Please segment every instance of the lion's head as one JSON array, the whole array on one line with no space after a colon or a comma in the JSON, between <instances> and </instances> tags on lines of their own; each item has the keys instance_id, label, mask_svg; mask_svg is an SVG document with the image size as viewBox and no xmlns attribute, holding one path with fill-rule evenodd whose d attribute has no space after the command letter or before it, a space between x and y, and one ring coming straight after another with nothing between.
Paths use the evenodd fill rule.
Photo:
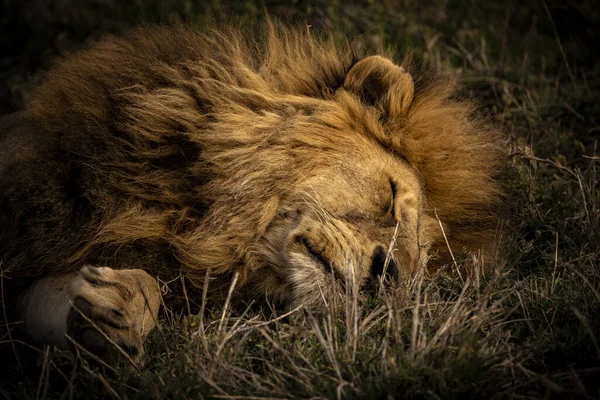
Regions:
<instances>
[{"instance_id":1,"label":"lion's head","mask_svg":"<svg viewBox=\"0 0 600 400\"><path fill-rule=\"evenodd\" d=\"M321 41L304 32L270 30L265 44L257 45L234 32L204 35L181 28L142 28L125 39L109 39L57 67L38 92L30 108L49 130L76 132L63 147L80 146L72 151L93 153L85 161L96 164L85 173L97 175L102 187L88 189L88 195L108 209L116 192L120 196L118 204L103 216L92 240L72 259L84 259L96 247L150 243L147 248L168 248L194 282L200 286L208 268L215 277L238 271L249 292L294 305L303 304L318 308L331 276L343 282L348 279L363 288L386 272L391 276L408 277L433 256L442 261L448 245L455 250L484 248L489 245L489 222L499 191L493 175L497 172L497 136L473 115L471 103L454 100L454 84L447 78L417 73L380 55L363 56L330 40ZM82 151L79 134L101 123L107 127L93 132L105 141L90 142ZM93 81L109 96L89 106L95 95ZM104 156L97 142L112 152Z\"/></svg>"},{"instance_id":2,"label":"lion's head","mask_svg":"<svg viewBox=\"0 0 600 400\"><path fill-rule=\"evenodd\" d=\"M253 269L249 277L254 290L293 306L306 305L319 309L326 294L331 292L331 277L342 283L338 290L350 281L361 288L377 285L381 276L407 278L441 251L447 250L442 231L450 236L450 241L458 251L465 246L486 246L481 223L477 231L469 231L489 215L480 215L495 199L497 190L491 176L494 169L494 145L487 131L470 118L468 105L448 100L451 88L441 82L416 92L411 73L382 56L369 56L358 61L348 68L342 84L324 99L284 94L251 108L253 115L243 119L248 135L262 138L240 154L230 156L232 173L227 174L227 187L233 190L227 204L241 204L232 227L242 225L243 209L261 216L252 226L257 234L255 241L244 251L252 257L245 267Z\"/></svg>"}]
</instances>

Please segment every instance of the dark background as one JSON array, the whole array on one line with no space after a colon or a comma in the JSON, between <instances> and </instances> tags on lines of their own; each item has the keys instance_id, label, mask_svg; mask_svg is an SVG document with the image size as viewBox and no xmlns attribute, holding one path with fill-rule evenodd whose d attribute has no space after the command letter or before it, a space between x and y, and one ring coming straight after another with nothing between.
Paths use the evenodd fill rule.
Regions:
<instances>
[{"instance_id":1,"label":"dark background","mask_svg":"<svg viewBox=\"0 0 600 400\"><path fill-rule=\"evenodd\" d=\"M244 0L239 1L147 0L120 1L114 0L3 0L0 10L0 112L4 113L22 107L24 93L31 83L31 79L50 66L54 57L74 50L107 33L118 33L139 22L166 23L175 19L203 26L210 22L222 24L236 20L252 24L264 19L264 12L287 23L306 23L314 27L357 35L372 36L402 50L410 48L422 52L432 38L441 35L437 40L451 45L456 41L471 40L477 36L485 36L489 59L500 62L491 69L509 72L511 59L529 53L524 63L534 63L544 59L546 69L562 75L564 67L563 58L568 59L573 73L579 75L580 71L597 75L599 52L595 50L599 37L599 6L592 0L556 0L524 2L520 1L437 0L431 1L403 0L360 1L322 0L272 1ZM559 35L564 53L557 48L555 37Z\"/></svg>"}]
</instances>

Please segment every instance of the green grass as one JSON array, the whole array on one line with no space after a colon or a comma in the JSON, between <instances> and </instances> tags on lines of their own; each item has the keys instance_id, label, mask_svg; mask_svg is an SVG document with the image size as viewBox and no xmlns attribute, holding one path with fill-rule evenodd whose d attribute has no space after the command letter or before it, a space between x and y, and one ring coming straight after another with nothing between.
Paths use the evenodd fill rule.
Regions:
<instances>
[{"instance_id":1,"label":"green grass","mask_svg":"<svg viewBox=\"0 0 600 400\"><path fill-rule=\"evenodd\" d=\"M513 2L439 1L364 2L354 5L314 0L296 3L240 1L224 5L216 1L201 5L183 0L164 2L86 2L74 8L65 0L62 8L22 7L15 1L6 2L19 18L2 17L0 29L12 35L2 59L0 97L3 112L18 108L27 92L28 82L51 63L52 55L79 47L86 38L96 38L104 32L118 32L138 21L167 21L171 15L201 26L210 20L224 22L241 15L249 24L259 24L263 7L275 18L301 21L345 35L360 35L375 46L380 43L396 48L399 58L411 48L422 67L458 75L463 83L463 96L478 98L480 109L505 133L507 216L498 230L498 248L495 260L480 260L474 255L464 255L461 261L472 263L477 271L464 280L450 273L418 277L374 299L351 295L345 305L321 319L301 310L283 318L266 309L227 310L217 307L200 314L186 315L178 310L164 314L161 327L149 337L147 363L138 369L125 365L114 370L53 349L34 350L21 343L10 344L4 330L0 331L1 353L0 398L199 398L247 396L278 398L578 398L600 397L600 208L598 139L600 135L600 64L592 43L600 36L593 29L600 19L590 0L566 6L557 1L527 5Z\"/></svg>"}]
</instances>

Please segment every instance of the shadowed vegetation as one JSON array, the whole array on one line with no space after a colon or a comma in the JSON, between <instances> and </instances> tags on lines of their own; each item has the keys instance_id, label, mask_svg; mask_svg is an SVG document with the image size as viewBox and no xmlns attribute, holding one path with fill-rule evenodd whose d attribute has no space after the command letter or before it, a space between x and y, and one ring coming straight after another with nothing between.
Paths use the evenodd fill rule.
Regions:
<instances>
[{"instance_id":1,"label":"shadowed vegetation","mask_svg":"<svg viewBox=\"0 0 600 400\"><path fill-rule=\"evenodd\" d=\"M229 307L223 304L209 305L188 315L186 307L165 310L161 317L162 327L153 332L147 345L148 361L139 369L126 364L116 369L51 348L34 349L9 337L6 327L0 327L0 398L226 398L232 396L329 398L600 398L600 208L598 139L600 135L600 70L596 48L600 16L592 1L552 1L524 4L513 2L437 1L330 2L315 0L292 3L240 1L228 3L175 0L164 2L141 0L133 2L60 0L51 3L35 0L26 7L14 0L6 0L0 22L3 53L0 66L0 112L5 113L20 108L29 88L60 53L72 51L107 32L118 33L140 21L161 22L178 19L203 27L209 23L222 24L236 18L251 31L264 26L263 9L282 21L309 24L313 30L326 29L339 38L362 36L370 45L394 47L399 60L410 51L415 62L423 68L457 75L462 83L462 96L478 99L480 111L503 131L506 151L506 218L497 226L498 247L493 261L452 248L457 261L436 275L423 273L374 297L356 294L348 284L348 296L321 318L301 309L287 315L267 307ZM202 290L170 284L163 286L202 304Z\"/></svg>"}]
</instances>

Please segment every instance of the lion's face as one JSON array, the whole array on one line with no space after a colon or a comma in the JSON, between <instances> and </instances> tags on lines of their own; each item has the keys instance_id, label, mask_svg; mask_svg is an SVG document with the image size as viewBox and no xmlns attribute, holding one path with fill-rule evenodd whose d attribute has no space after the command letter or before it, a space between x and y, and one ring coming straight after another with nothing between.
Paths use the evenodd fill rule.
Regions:
<instances>
[{"instance_id":1,"label":"lion's face","mask_svg":"<svg viewBox=\"0 0 600 400\"><path fill-rule=\"evenodd\" d=\"M325 294L330 293L334 286L343 291L348 282L362 288L378 284L380 277L408 277L427 257L427 251L436 232L431 218L423 212L423 197L420 183L414 171L405 161L394 156L376 143L363 143L361 147L352 149L344 146L345 154L325 154L330 161L323 160L324 166L291 190L269 227L260 246L266 263L266 271L261 276L263 289L275 299L294 307L302 304L317 310L322 307ZM331 285L334 280L342 285Z\"/></svg>"},{"instance_id":2,"label":"lion's face","mask_svg":"<svg viewBox=\"0 0 600 400\"><path fill-rule=\"evenodd\" d=\"M425 200L421 182L414 167L385 141L388 136L402 134L401 122L394 126L389 121L401 121L413 97L413 80L403 69L380 57L372 57L359 62L349 72L343 87L326 104L316 104L310 113L298 113L282 120L287 129L280 131L277 139L269 138L274 147L285 148L286 174L279 173L279 180L288 183L280 197L279 206L256 249L262 258L263 270L256 281L269 296L290 306L304 305L319 310L327 301L326 296L350 285L358 288L377 287L382 278L407 277L427 261L427 252L439 234L439 228L433 218L425 212Z\"/></svg>"}]
</instances>

